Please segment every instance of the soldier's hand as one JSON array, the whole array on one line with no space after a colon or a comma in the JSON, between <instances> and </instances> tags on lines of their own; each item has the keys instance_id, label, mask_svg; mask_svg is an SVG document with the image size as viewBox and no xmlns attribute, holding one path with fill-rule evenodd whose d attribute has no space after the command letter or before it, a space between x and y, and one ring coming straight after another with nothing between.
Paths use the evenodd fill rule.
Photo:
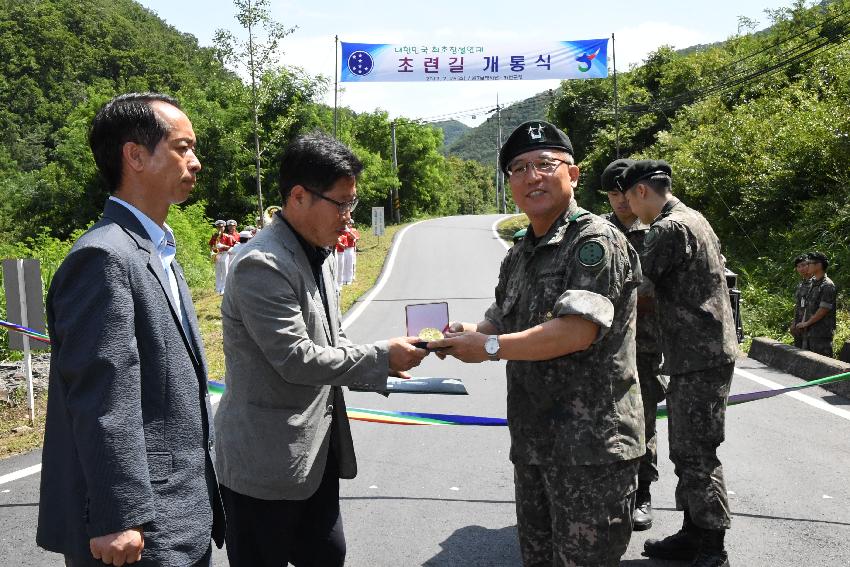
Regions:
<instances>
[{"instance_id":1,"label":"soldier's hand","mask_svg":"<svg viewBox=\"0 0 850 567\"><path fill-rule=\"evenodd\" d=\"M144 545L144 538L141 528L133 528L123 531L96 537L90 539L90 550L94 559L100 559L104 564L119 567L125 564L131 564L140 560Z\"/></svg>"},{"instance_id":2,"label":"soldier's hand","mask_svg":"<svg viewBox=\"0 0 850 567\"><path fill-rule=\"evenodd\" d=\"M391 371L397 371L401 372L406 371L419 365L423 358L429 354L427 350L418 348L412 345L421 340L417 337L398 337L389 340L389 367Z\"/></svg>"},{"instance_id":3,"label":"soldier's hand","mask_svg":"<svg viewBox=\"0 0 850 567\"><path fill-rule=\"evenodd\" d=\"M470 331L465 331L461 332L449 332L443 340L428 342L428 349L442 349L438 352L438 356L442 354L441 358L450 355L464 362L471 363L475 363L482 362L489 359L483 347L488 336L481 333Z\"/></svg>"}]
</instances>

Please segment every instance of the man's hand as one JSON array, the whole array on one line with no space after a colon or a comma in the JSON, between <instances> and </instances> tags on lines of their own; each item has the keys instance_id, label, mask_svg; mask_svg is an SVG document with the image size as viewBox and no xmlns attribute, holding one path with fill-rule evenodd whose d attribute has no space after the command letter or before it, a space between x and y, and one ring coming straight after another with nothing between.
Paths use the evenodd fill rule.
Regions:
<instances>
[{"instance_id":1,"label":"man's hand","mask_svg":"<svg viewBox=\"0 0 850 567\"><path fill-rule=\"evenodd\" d=\"M448 327L448 336L455 336L452 334L457 334L465 332L476 332L477 330L478 324L465 322L459 322L451 322ZM442 360L444 360L448 354L445 349L435 350L435 354ZM438 342L432 342L428 344L429 350L434 350L434 345Z\"/></svg>"},{"instance_id":2,"label":"man's hand","mask_svg":"<svg viewBox=\"0 0 850 567\"><path fill-rule=\"evenodd\" d=\"M417 348L412 344L421 340L417 337L397 337L389 340L389 367L391 372L404 372L419 365L422 360L429 353L424 349ZM400 376L405 377L409 378L409 376Z\"/></svg>"},{"instance_id":3,"label":"man's hand","mask_svg":"<svg viewBox=\"0 0 850 567\"><path fill-rule=\"evenodd\" d=\"M93 538L90 539L90 548L93 558L101 560L104 564L119 567L126 563L131 564L140 560L144 545L144 538L141 528L132 528L127 530Z\"/></svg>"},{"instance_id":4,"label":"man's hand","mask_svg":"<svg viewBox=\"0 0 850 567\"><path fill-rule=\"evenodd\" d=\"M446 338L436 341L428 342L428 349L445 349L438 352L438 356L442 354L441 358L445 358L446 353L464 362L471 363L475 363L482 362L489 359L484 347L488 335L472 331L465 331L461 332L453 332L447 333Z\"/></svg>"}]
</instances>

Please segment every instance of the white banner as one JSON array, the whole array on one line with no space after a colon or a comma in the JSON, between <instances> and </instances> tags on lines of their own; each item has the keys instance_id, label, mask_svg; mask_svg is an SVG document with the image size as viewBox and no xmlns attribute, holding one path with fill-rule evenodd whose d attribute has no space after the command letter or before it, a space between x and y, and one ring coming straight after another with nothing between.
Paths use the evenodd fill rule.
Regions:
<instances>
[{"instance_id":1,"label":"white banner","mask_svg":"<svg viewBox=\"0 0 850 567\"><path fill-rule=\"evenodd\" d=\"M342 42L342 67L340 80L344 82L467 81L570 79L583 79L604 78L608 76L607 59L608 38L587 40L538 42L493 45L483 44L374 44Z\"/></svg>"}]
</instances>

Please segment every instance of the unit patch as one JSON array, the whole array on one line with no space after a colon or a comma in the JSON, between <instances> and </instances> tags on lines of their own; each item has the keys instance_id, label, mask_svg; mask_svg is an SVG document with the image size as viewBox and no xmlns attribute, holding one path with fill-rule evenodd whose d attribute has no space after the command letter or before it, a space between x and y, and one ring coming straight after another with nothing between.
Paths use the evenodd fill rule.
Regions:
<instances>
[{"instance_id":1,"label":"unit patch","mask_svg":"<svg viewBox=\"0 0 850 567\"><path fill-rule=\"evenodd\" d=\"M585 243L578 249L578 259L581 264L586 267L593 267L598 265L605 259L605 247L598 241L593 240Z\"/></svg>"}]
</instances>

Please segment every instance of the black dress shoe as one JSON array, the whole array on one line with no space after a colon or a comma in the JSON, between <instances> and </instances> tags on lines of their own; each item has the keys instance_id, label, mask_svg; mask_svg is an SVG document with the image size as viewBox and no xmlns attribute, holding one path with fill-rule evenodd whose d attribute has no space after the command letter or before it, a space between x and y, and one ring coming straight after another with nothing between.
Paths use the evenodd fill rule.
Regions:
<instances>
[{"instance_id":1,"label":"black dress shoe","mask_svg":"<svg viewBox=\"0 0 850 567\"><path fill-rule=\"evenodd\" d=\"M651 501L648 497L644 502L637 503L632 515L633 525L633 531L642 531L650 529L653 523L653 514Z\"/></svg>"}]
</instances>

